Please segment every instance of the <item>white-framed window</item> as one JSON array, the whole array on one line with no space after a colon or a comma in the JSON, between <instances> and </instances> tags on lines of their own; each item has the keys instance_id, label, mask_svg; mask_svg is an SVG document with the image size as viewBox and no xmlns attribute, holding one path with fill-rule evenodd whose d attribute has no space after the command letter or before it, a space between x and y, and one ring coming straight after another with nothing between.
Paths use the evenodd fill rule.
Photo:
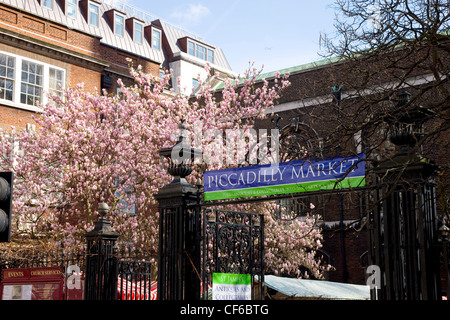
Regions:
<instances>
[{"instance_id":1,"label":"white-framed window","mask_svg":"<svg viewBox=\"0 0 450 320\"><path fill-rule=\"evenodd\" d=\"M65 78L64 80L65 73L62 69L58 69L51 67L49 69L49 93L54 94L60 97L62 97L64 86Z\"/></svg>"},{"instance_id":2,"label":"white-framed window","mask_svg":"<svg viewBox=\"0 0 450 320\"><path fill-rule=\"evenodd\" d=\"M36 106L38 101L42 101L43 91L43 65L38 63L32 62L26 60L22 60L21 73L20 98L20 103L28 105Z\"/></svg>"},{"instance_id":3,"label":"white-framed window","mask_svg":"<svg viewBox=\"0 0 450 320\"><path fill-rule=\"evenodd\" d=\"M8 100L9 101L13 101L13 97L15 77L15 58L4 54L0 54L0 99Z\"/></svg>"},{"instance_id":4,"label":"white-framed window","mask_svg":"<svg viewBox=\"0 0 450 320\"><path fill-rule=\"evenodd\" d=\"M134 33L133 38L136 43L142 44L143 42L143 32L144 28L143 24L137 21L134 21L134 26L133 30Z\"/></svg>"},{"instance_id":5,"label":"white-framed window","mask_svg":"<svg viewBox=\"0 0 450 320\"><path fill-rule=\"evenodd\" d=\"M206 47L195 42L188 40L188 46L187 53L200 59L207 61L211 63L214 63L214 52L213 50Z\"/></svg>"},{"instance_id":6,"label":"white-framed window","mask_svg":"<svg viewBox=\"0 0 450 320\"><path fill-rule=\"evenodd\" d=\"M0 102L4 104L9 104L15 106L19 105L28 108L36 107L38 103L45 104L50 101L45 93L55 94L61 97L65 84L66 71L61 68L29 58L14 54L4 52L0 52Z\"/></svg>"},{"instance_id":7,"label":"white-framed window","mask_svg":"<svg viewBox=\"0 0 450 320\"><path fill-rule=\"evenodd\" d=\"M188 54L193 55L191 56L195 56L195 43L191 41L188 41Z\"/></svg>"},{"instance_id":8,"label":"white-framed window","mask_svg":"<svg viewBox=\"0 0 450 320\"><path fill-rule=\"evenodd\" d=\"M88 14L89 18L88 17L89 23L89 24L98 27L99 25L99 6L93 3L89 2L89 10Z\"/></svg>"},{"instance_id":9,"label":"white-framed window","mask_svg":"<svg viewBox=\"0 0 450 320\"><path fill-rule=\"evenodd\" d=\"M198 45L196 47L196 56L201 59L204 60L206 60L206 48L202 46Z\"/></svg>"},{"instance_id":10,"label":"white-framed window","mask_svg":"<svg viewBox=\"0 0 450 320\"><path fill-rule=\"evenodd\" d=\"M157 50L160 50L161 48L161 31L155 28L152 28L152 47Z\"/></svg>"},{"instance_id":11,"label":"white-framed window","mask_svg":"<svg viewBox=\"0 0 450 320\"><path fill-rule=\"evenodd\" d=\"M77 15L77 0L67 0L66 3L66 8L67 16L71 18L75 19Z\"/></svg>"},{"instance_id":12,"label":"white-framed window","mask_svg":"<svg viewBox=\"0 0 450 320\"><path fill-rule=\"evenodd\" d=\"M53 9L53 0L43 0L42 4L45 8L52 9Z\"/></svg>"},{"instance_id":13,"label":"white-framed window","mask_svg":"<svg viewBox=\"0 0 450 320\"><path fill-rule=\"evenodd\" d=\"M210 49L208 49L207 52L207 58L206 60L211 63L214 63L214 51Z\"/></svg>"},{"instance_id":14,"label":"white-framed window","mask_svg":"<svg viewBox=\"0 0 450 320\"><path fill-rule=\"evenodd\" d=\"M123 37L124 35L124 30L125 20L124 16L116 12L114 14L114 32L115 34Z\"/></svg>"},{"instance_id":15,"label":"white-framed window","mask_svg":"<svg viewBox=\"0 0 450 320\"><path fill-rule=\"evenodd\" d=\"M198 79L194 78L192 80L192 91L194 91L199 87L200 83Z\"/></svg>"}]
</instances>

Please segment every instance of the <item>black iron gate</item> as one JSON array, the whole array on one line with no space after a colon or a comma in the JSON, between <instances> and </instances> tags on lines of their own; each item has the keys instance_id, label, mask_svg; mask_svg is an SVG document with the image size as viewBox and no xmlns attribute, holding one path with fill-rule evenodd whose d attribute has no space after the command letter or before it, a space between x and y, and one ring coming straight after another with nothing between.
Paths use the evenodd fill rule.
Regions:
<instances>
[{"instance_id":1,"label":"black iron gate","mask_svg":"<svg viewBox=\"0 0 450 320\"><path fill-rule=\"evenodd\" d=\"M213 298L211 294L212 278L213 273L221 273L250 274L252 281L252 300L260 300L264 299L264 221L263 215L259 214L215 209L205 209L203 213L203 253L202 262L203 266L202 271L202 299L209 300Z\"/></svg>"},{"instance_id":2,"label":"black iron gate","mask_svg":"<svg viewBox=\"0 0 450 320\"><path fill-rule=\"evenodd\" d=\"M117 272L118 274L118 300L152 300L152 294L151 289L152 283L151 278L152 262L142 260L142 256L138 254L133 258L130 254L127 258L118 260Z\"/></svg>"},{"instance_id":3,"label":"black iron gate","mask_svg":"<svg viewBox=\"0 0 450 320\"><path fill-rule=\"evenodd\" d=\"M379 287L373 287L371 291L371 299L392 300L439 300L440 291L439 276L439 256L437 244L437 234L436 197L434 185L427 183L416 183L406 186L402 186L389 191L390 186L385 186L373 193L377 204L370 215L369 230L371 249L369 260L370 264L378 266L381 270Z\"/></svg>"},{"instance_id":4,"label":"black iron gate","mask_svg":"<svg viewBox=\"0 0 450 320\"><path fill-rule=\"evenodd\" d=\"M209 299L213 273L227 273L250 274L252 278L253 290L253 299L264 299L264 266L264 221L262 215L215 209L206 210L200 219L201 207L210 207L242 202L275 200L275 197L257 197L251 200L246 198L233 201L207 204L201 202L201 182L196 188L184 179L192 172L191 166L199 150L191 149L183 132L184 126L180 125L182 132L176 145L161 150L160 155L168 159L168 173L174 177L173 181L160 189L156 197L159 203L160 217L160 232L158 278L158 300L200 299L200 279L203 299ZM370 239L369 262L378 272L375 276L381 280L373 290L378 290L377 298L386 299L438 299L438 279L439 271L437 267L438 256L435 246L437 242L436 208L435 191L430 179L435 173L436 167L428 164L411 150L410 154L402 149L397 156L381 165L377 164L374 182L375 200L369 198L367 204L375 202L376 207L370 215ZM394 127L398 137L409 137L405 132L399 132L397 123ZM183 149L183 159L172 158L173 154L177 155ZM395 144L403 146L403 142L392 138ZM411 141L417 141L417 137L406 140L409 145ZM406 129L411 129L411 123L406 122ZM190 154L185 155L185 150L190 150ZM324 190L328 195L333 191ZM285 193L282 197L291 197ZM200 247L203 251L200 255Z\"/></svg>"}]
</instances>

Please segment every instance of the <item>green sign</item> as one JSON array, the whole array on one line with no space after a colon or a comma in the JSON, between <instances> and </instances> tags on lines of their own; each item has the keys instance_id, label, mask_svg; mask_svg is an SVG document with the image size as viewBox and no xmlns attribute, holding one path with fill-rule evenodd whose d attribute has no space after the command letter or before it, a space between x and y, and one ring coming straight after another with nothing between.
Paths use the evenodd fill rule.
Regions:
<instances>
[{"instance_id":1,"label":"green sign","mask_svg":"<svg viewBox=\"0 0 450 320\"><path fill-rule=\"evenodd\" d=\"M213 273L213 300L251 300L251 274L240 274L218 273Z\"/></svg>"},{"instance_id":2,"label":"green sign","mask_svg":"<svg viewBox=\"0 0 450 320\"><path fill-rule=\"evenodd\" d=\"M243 167L204 172L204 197L206 201L215 200L283 194L338 189L361 187L365 186L365 175L364 154L350 157L338 157L322 160L303 160L280 163L276 165L267 165Z\"/></svg>"}]
</instances>

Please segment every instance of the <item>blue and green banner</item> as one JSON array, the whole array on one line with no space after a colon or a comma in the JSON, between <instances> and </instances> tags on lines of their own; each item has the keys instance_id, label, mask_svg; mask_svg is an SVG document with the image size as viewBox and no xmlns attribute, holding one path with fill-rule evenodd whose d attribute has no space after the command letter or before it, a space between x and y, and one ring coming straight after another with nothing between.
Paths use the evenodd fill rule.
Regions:
<instances>
[{"instance_id":1,"label":"blue and green banner","mask_svg":"<svg viewBox=\"0 0 450 320\"><path fill-rule=\"evenodd\" d=\"M242 167L222 170L206 171L203 177L205 201L216 200L294 193L362 187L365 186L365 170L364 153L349 157L336 157L331 159L317 160L300 160L276 164Z\"/></svg>"}]
</instances>

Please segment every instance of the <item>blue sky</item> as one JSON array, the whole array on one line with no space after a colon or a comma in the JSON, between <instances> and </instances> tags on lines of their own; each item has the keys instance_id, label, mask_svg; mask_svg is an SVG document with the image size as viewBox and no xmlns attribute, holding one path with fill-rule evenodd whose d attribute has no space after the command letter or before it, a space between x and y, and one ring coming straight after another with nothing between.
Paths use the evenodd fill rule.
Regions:
<instances>
[{"instance_id":1,"label":"blue sky","mask_svg":"<svg viewBox=\"0 0 450 320\"><path fill-rule=\"evenodd\" d=\"M264 72L274 71L315 61L320 59L317 53L319 50L320 34L329 34L334 32L333 22L334 18L333 0L270 0L166 0L160 1L138 0L125 0L131 5L201 36L205 41L218 46L222 48L233 70L240 73L244 72L250 61L254 61L257 68L264 66Z\"/></svg>"}]
</instances>

